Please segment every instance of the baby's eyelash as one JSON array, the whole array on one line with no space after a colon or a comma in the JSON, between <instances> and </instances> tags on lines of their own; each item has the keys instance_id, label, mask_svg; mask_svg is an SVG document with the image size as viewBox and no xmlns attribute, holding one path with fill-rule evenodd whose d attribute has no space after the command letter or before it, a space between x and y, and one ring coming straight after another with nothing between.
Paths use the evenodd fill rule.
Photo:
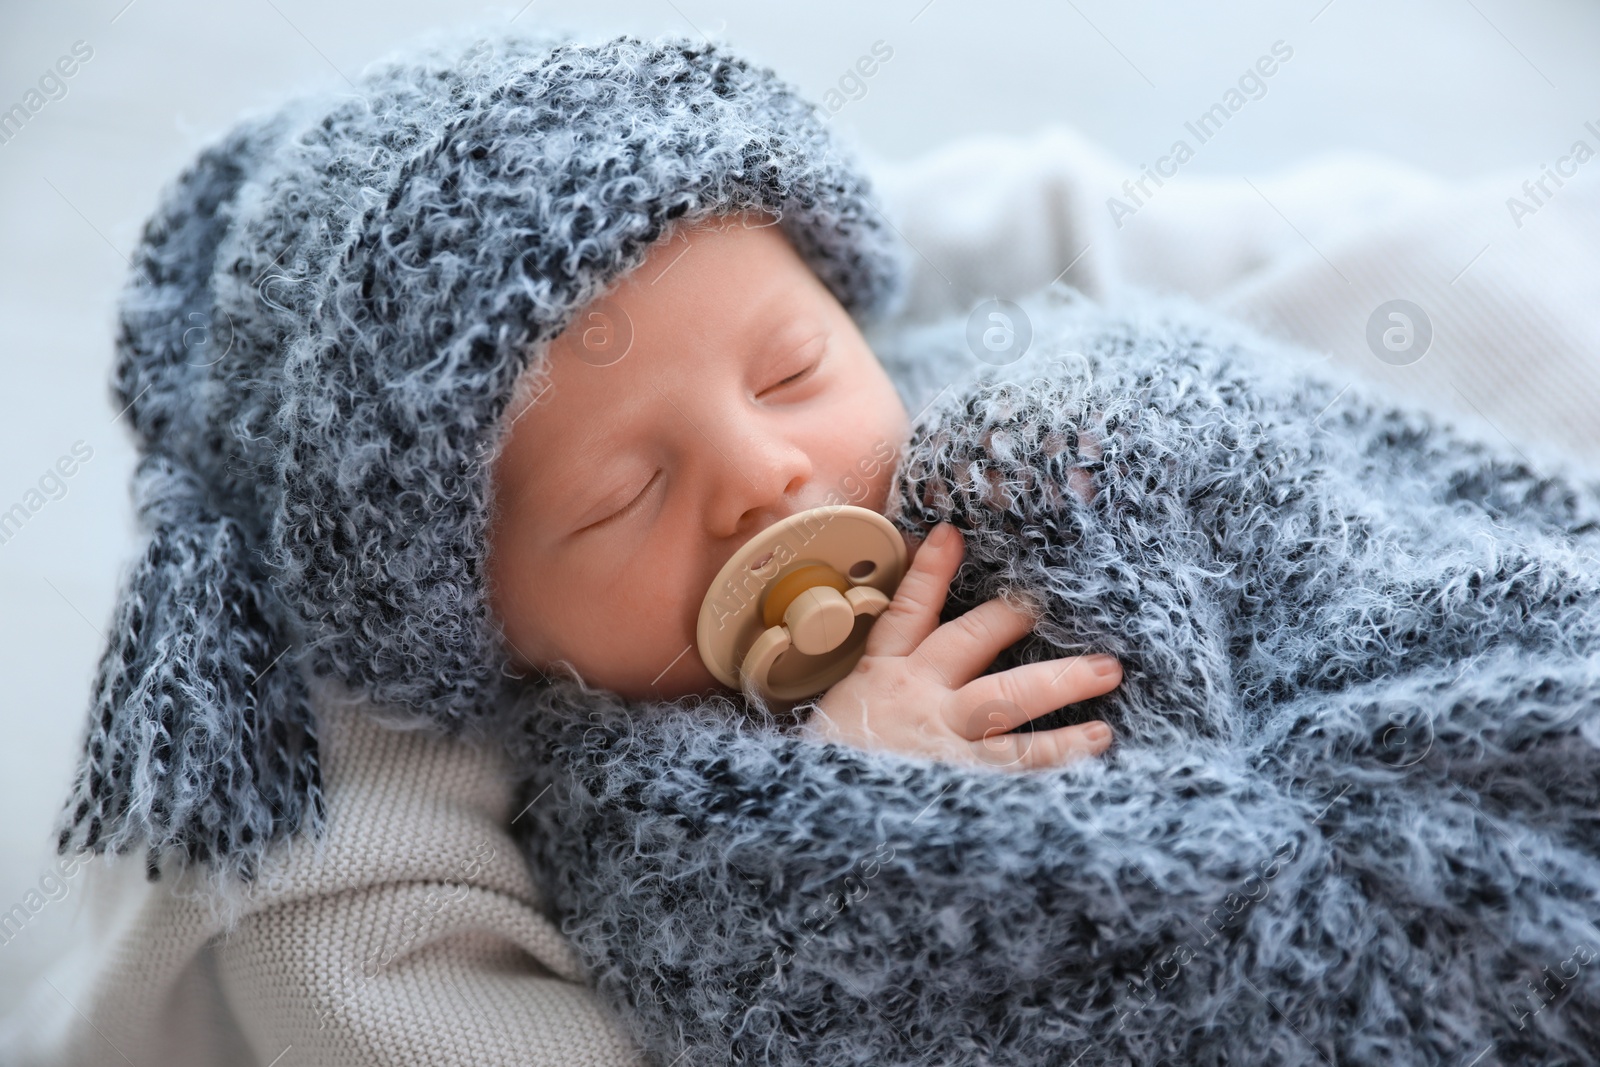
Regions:
<instances>
[{"instance_id":1,"label":"baby's eyelash","mask_svg":"<svg viewBox=\"0 0 1600 1067\"><path fill-rule=\"evenodd\" d=\"M808 377L819 368L828 357L830 344L829 333L823 332L813 336L803 344L789 351L791 356L808 354L814 352L815 356L800 369L766 388L756 395L762 396L776 389L793 384Z\"/></svg>"},{"instance_id":2,"label":"baby's eyelash","mask_svg":"<svg viewBox=\"0 0 1600 1067\"><path fill-rule=\"evenodd\" d=\"M793 382L807 375L817 367L818 363L814 362L801 370L775 383L774 388Z\"/></svg>"},{"instance_id":3,"label":"baby's eyelash","mask_svg":"<svg viewBox=\"0 0 1600 1067\"><path fill-rule=\"evenodd\" d=\"M826 357L827 346L824 340L822 347L824 351L802 368L763 390L761 395L783 386L791 384L808 377L819 368Z\"/></svg>"},{"instance_id":4,"label":"baby's eyelash","mask_svg":"<svg viewBox=\"0 0 1600 1067\"><path fill-rule=\"evenodd\" d=\"M586 530L594 529L607 525L624 516L635 508L654 484L660 473L659 469L638 493L620 508L582 528Z\"/></svg>"}]
</instances>

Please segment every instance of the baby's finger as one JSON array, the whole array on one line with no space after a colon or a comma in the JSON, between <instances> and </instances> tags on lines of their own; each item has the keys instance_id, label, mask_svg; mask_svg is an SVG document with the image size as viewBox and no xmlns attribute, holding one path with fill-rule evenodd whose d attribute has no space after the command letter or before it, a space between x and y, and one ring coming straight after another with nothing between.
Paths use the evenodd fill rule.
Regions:
<instances>
[{"instance_id":1,"label":"baby's finger","mask_svg":"<svg viewBox=\"0 0 1600 1067\"><path fill-rule=\"evenodd\" d=\"M961 688L959 700L950 702L947 721L950 728L969 741L978 740L987 730L1007 731L1066 705L1073 704L1110 691L1122 682L1122 668L1114 657L1097 654L1032 663L978 678Z\"/></svg>"},{"instance_id":2,"label":"baby's finger","mask_svg":"<svg viewBox=\"0 0 1600 1067\"><path fill-rule=\"evenodd\" d=\"M1020 739L1015 746L1019 758L1007 769L1036 770L1063 766L1083 758L1101 755L1109 748L1112 740L1112 733L1107 723L1097 720L1089 723L1044 731L1024 732L1007 736Z\"/></svg>"},{"instance_id":3,"label":"baby's finger","mask_svg":"<svg viewBox=\"0 0 1600 1067\"><path fill-rule=\"evenodd\" d=\"M915 650L938 625L938 619L948 593L948 588L964 554L964 538L949 523L941 523L933 529L917 550L887 609L876 619L869 631L864 651L868 656L906 656Z\"/></svg>"},{"instance_id":4,"label":"baby's finger","mask_svg":"<svg viewBox=\"0 0 1600 1067\"><path fill-rule=\"evenodd\" d=\"M959 688L976 678L1008 647L1029 633L1038 619L1038 612L996 597L938 627L918 648L912 662L924 671L931 670L942 683L951 688Z\"/></svg>"},{"instance_id":5,"label":"baby's finger","mask_svg":"<svg viewBox=\"0 0 1600 1067\"><path fill-rule=\"evenodd\" d=\"M1097 721L1042 731L1012 732L995 723L984 730L981 735L968 742L968 750L974 761L993 769L1012 770L1029 770L1063 765L1083 756L1099 755L1109 747L1112 737L1109 727L1102 721Z\"/></svg>"}]
</instances>

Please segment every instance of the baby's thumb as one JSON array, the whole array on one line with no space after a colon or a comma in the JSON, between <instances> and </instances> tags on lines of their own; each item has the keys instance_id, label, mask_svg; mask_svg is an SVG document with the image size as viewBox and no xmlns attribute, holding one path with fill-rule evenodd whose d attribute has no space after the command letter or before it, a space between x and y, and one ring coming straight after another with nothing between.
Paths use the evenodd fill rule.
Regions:
<instances>
[{"instance_id":1,"label":"baby's thumb","mask_svg":"<svg viewBox=\"0 0 1600 1067\"><path fill-rule=\"evenodd\" d=\"M874 623L869 633L864 653L871 656L909 656L937 627L950 582L964 554L964 543L959 532L949 523L939 523L917 548L888 608Z\"/></svg>"}]
</instances>

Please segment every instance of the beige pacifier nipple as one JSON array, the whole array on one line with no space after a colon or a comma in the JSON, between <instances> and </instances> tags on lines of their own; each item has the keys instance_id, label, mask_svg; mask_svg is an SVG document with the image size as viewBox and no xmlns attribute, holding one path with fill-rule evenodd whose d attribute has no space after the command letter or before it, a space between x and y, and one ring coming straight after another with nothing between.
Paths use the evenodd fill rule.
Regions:
<instances>
[{"instance_id":1,"label":"beige pacifier nipple","mask_svg":"<svg viewBox=\"0 0 1600 1067\"><path fill-rule=\"evenodd\" d=\"M721 569L703 601L697 628L698 651L707 667L723 684L758 693L767 699L798 700L821 693L852 670L864 650L866 634L874 618L885 610L906 569L905 544L896 528L875 511L850 505L814 507L771 525L738 550Z\"/></svg>"}]
</instances>

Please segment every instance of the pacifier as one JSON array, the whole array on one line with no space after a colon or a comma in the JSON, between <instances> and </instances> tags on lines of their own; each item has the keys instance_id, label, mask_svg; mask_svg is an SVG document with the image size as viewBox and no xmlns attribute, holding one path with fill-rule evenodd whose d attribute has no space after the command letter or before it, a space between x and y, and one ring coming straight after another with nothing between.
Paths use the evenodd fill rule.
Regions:
<instances>
[{"instance_id":1,"label":"pacifier","mask_svg":"<svg viewBox=\"0 0 1600 1067\"><path fill-rule=\"evenodd\" d=\"M735 552L716 576L703 601L697 624L697 649L708 670L723 684L773 700L800 700L820 693L851 672L863 653L870 625L886 608L907 567L907 553L901 534L885 517L869 509L850 505L828 505L797 513L768 527Z\"/></svg>"}]
</instances>

